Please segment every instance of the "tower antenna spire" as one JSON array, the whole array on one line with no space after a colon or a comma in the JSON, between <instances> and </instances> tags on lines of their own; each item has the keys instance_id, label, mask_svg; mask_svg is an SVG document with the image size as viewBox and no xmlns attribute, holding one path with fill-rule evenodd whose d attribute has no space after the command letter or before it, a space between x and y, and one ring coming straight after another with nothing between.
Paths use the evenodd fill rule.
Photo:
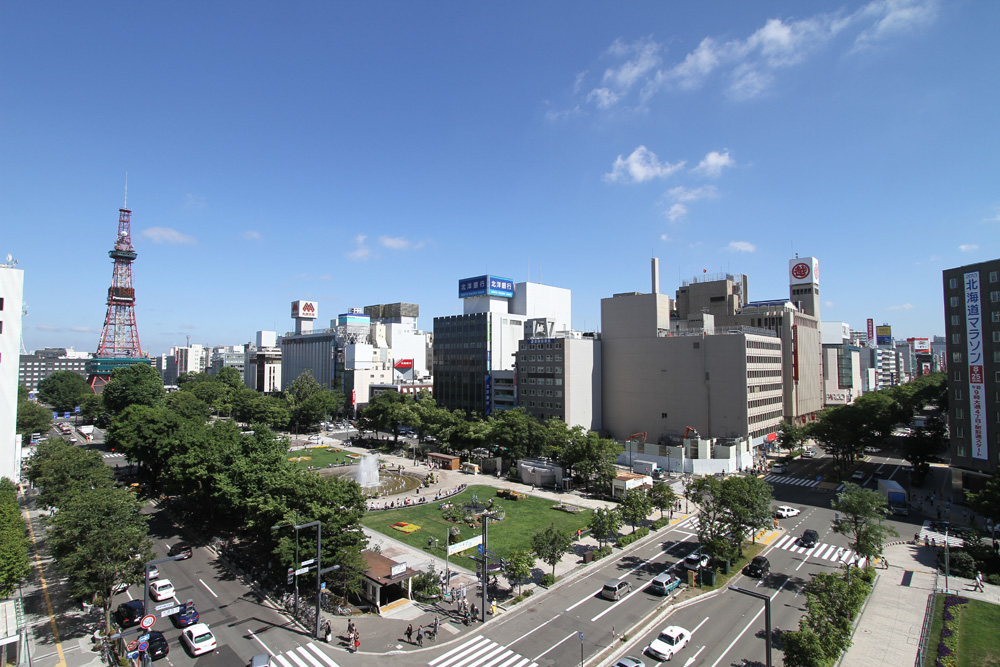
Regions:
<instances>
[{"instance_id":1,"label":"tower antenna spire","mask_svg":"<svg viewBox=\"0 0 1000 667\"><path fill-rule=\"evenodd\" d=\"M123 208L127 209L127 172L126 170L125 177L125 184L124 197L124 201Z\"/></svg>"}]
</instances>

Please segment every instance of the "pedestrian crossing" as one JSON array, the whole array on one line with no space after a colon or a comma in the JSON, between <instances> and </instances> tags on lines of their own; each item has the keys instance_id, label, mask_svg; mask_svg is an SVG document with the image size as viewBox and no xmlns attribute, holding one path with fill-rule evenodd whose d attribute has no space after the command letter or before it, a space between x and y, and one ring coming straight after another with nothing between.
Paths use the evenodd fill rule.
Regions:
<instances>
[{"instance_id":1,"label":"pedestrian crossing","mask_svg":"<svg viewBox=\"0 0 1000 667\"><path fill-rule=\"evenodd\" d=\"M339 667L338 664L322 651L313 641L304 646L301 646L281 654L273 656L275 663L281 667Z\"/></svg>"},{"instance_id":2,"label":"pedestrian crossing","mask_svg":"<svg viewBox=\"0 0 1000 667\"><path fill-rule=\"evenodd\" d=\"M478 636L466 642L454 649L432 660L427 664L431 667L538 667L538 664L482 636Z\"/></svg>"},{"instance_id":3,"label":"pedestrian crossing","mask_svg":"<svg viewBox=\"0 0 1000 667\"><path fill-rule=\"evenodd\" d=\"M767 482L775 484L783 484L803 487L808 488L816 486L820 484L820 480L791 477L785 475L771 474L762 478ZM844 487L843 483L835 487L834 491L841 491Z\"/></svg>"},{"instance_id":4,"label":"pedestrian crossing","mask_svg":"<svg viewBox=\"0 0 1000 667\"><path fill-rule=\"evenodd\" d=\"M786 534L776 543L775 547L795 553L839 563L850 563L858 567L864 567L867 558L856 556L851 549L823 543L819 543L815 546L807 549L799 544L799 537L791 534Z\"/></svg>"},{"instance_id":5,"label":"pedestrian crossing","mask_svg":"<svg viewBox=\"0 0 1000 667\"><path fill-rule=\"evenodd\" d=\"M933 543L938 546L944 546L946 539L945 533L934 530L930 528L930 522L925 521L920 531L918 539L920 543L924 542ZM960 547L964 546L964 538L949 534L947 537L947 542L950 547Z\"/></svg>"}]
</instances>

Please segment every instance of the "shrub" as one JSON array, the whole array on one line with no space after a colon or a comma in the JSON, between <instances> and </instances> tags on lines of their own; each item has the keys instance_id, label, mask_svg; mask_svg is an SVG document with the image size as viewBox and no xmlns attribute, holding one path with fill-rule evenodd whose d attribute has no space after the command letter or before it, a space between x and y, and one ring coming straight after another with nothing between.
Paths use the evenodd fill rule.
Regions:
<instances>
[{"instance_id":1,"label":"shrub","mask_svg":"<svg viewBox=\"0 0 1000 667\"><path fill-rule=\"evenodd\" d=\"M647 527L642 527L634 531L633 535L634 535L636 540L646 536L650 535L650 529Z\"/></svg>"},{"instance_id":2,"label":"shrub","mask_svg":"<svg viewBox=\"0 0 1000 667\"><path fill-rule=\"evenodd\" d=\"M516 604L531 596L534 592L530 589L525 591L513 598L512 604Z\"/></svg>"},{"instance_id":3,"label":"shrub","mask_svg":"<svg viewBox=\"0 0 1000 667\"><path fill-rule=\"evenodd\" d=\"M626 535L619 537L615 545L622 549L626 546L635 542L636 538L637 537L633 534L629 535Z\"/></svg>"},{"instance_id":4,"label":"shrub","mask_svg":"<svg viewBox=\"0 0 1000 667\"><path fill-rule=\"evenodd\" d=\"M593 560L596 561L609 555L612 553L612 547L608 544L593 551Z\"/></svg>"},{"instance_id":5,"label":"shrub","mask_svg":"<svg viewBox=\"0 0 1000 667\"><path fill-rule=\"evenodd\" d=\"M541 585L547 587L551 586L556 582L556 577L550 573L546 573L541 580Z\"/></svg>"},{"instance_id":6,"label":"shrub","mask_svg":"<svg viewBox=\"0 0 1000 667\"><path fill-rule=\"evenodd\" d=\"M664 528L669 526L670 520L669 518L660 518L653 522L652 527L651 525L652 530L660 530Z\"/></svg>"},{"instance_id":7,"label":"shrub","mask_svg":"<svg viewBox=\"0 0 1000 667\"><path fill-rule=\"evenodd\" d=\"M939 642L936 665L943 667L956 667L958 663L956 653L958 649L958 638L957 631L962 610L969 600L963 597L954 595L949 595L945 597L943 616L944 620L941 633L941 638Z\"/></svg>"}]
</instances>

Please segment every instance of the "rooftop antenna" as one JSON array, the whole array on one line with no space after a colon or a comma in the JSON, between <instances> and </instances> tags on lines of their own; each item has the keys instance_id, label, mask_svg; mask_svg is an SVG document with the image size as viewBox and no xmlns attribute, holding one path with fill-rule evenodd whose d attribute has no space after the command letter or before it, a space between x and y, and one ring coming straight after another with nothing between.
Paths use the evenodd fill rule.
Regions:
<instances>
[{"instance_id":1,"label":"rooftop antenna","mask_svg":"<svg viewBox=\"0 0 1000 667\"><path fill-rule=\"evenodd\" d=\"M126 170L125 179L125 180L124 203L123 208L127 209L127 172Z\"/></svg>"}]
</instances>

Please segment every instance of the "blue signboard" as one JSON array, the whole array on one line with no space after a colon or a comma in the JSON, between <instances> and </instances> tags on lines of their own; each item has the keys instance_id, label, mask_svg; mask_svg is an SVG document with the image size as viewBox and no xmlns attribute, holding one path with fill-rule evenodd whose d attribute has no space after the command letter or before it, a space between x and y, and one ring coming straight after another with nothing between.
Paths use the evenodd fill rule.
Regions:
<instances>
[{"instance_id":1,"label":"blue signboard","mask_svg":"<svg viewBox=\"0 0 1000 667\"><path fill-rule=\"evenodd\" d=\"M58 419L58 414L57 412L53 412L52 415L53 420Z\"/></svg>"},{"instance_id":2,"label":"blue signboard","mask_svg":"<svg viewBox=\"0 0 1000 667\"><path fill-rule=\"evenodd\" d=\"M70 416L70 411L69 413L68 411L64 413L64 418L68 419Z\"/></svg>"},{"instance_id":3,"label":"blue signboard","mask_svg":"<svg viewBox=\"0 0 1000 667\"><path fill-rule=\"evenodd\" d=\"M81 412L81 408L80 406L76 406L74 410L75 413L79 413Z\"/></svg>"},{"instance_id":4,"label":"blue signboard","mask_svg":"<svg viewBox=\"0 0 1000 667\"><path fill-rule=\"evenodd\" d=\"M504 298L512 298L514 294L514 284L511 279L489 275L475 277L459 280L459 298L466 298L486 295Z\"/></svg>"}]
</instances>

